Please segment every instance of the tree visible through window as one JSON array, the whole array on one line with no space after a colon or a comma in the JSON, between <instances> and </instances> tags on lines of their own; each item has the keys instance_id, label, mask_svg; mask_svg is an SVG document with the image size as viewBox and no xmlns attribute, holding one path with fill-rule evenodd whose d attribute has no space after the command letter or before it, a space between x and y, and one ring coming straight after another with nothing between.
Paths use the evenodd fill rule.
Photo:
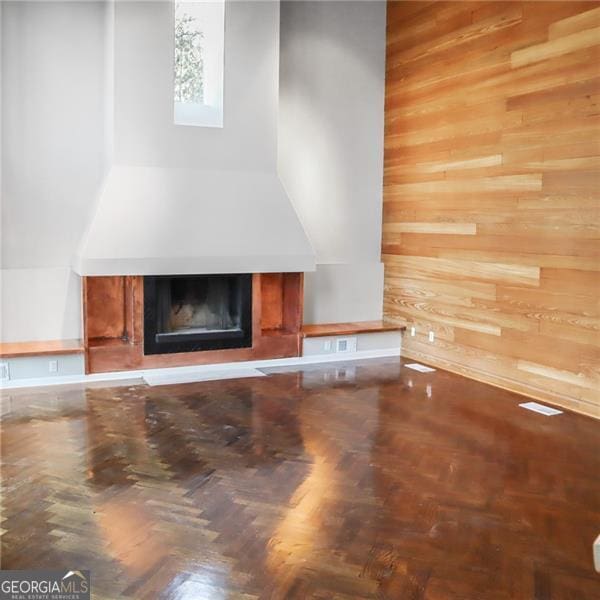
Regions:
<instances>
[{"instance_id":1,"label":"tree visible through window","mask_svg":"<svg viewBox=\"0 0 600 600\"><path fill-rule=\"evenodd\" d=\"M210 127L223 127L224 36L225 0L177 0L175 4L174 57L174 97L174 122L178 125L188 125Z\"/></svg>"},{"instance_id":2,"label":"tree visible through window","mask_svg":"<svg viewBox=\"0 0 600 600\"><path fill-rule=\"evenodd\" d=\"M204 98L203 81L204 69L202 50L202 41L204 34L199 28L196 18L184 12L184 5L178 4L176 10L175 37L175 59L174 63L175 97L175 102L203 104Z\"/></svg>"}]
</instances>

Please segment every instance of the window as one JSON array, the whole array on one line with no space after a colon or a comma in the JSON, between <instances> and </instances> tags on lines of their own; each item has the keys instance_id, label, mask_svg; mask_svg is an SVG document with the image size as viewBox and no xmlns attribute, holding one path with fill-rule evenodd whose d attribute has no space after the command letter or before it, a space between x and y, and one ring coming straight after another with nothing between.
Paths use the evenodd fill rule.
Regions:
<instances>
[{"instance_id":1,"label":"window","mask_svg":"<svg viewBox=\"0 0 600 600\"><path fill-rule=\"evenodd\" d=\"M197 126L216 127L223 127L223 81L224 59L224 0L198 1L184 1L175 1L175 41L174 64L174 120L176 124Z\"/></svg>"}]
</instances>

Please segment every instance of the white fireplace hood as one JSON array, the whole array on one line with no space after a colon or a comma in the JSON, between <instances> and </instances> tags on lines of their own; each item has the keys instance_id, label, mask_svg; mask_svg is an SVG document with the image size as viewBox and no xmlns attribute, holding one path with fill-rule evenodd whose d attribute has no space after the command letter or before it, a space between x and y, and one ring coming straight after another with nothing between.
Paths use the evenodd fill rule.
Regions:
<instances>
[{"instance_id":1,"label":"white fireplace hood","mask_svg":"<svg viewBox=\"0 0 600 600\"><path fill-rule=\"evenodd\" d=\"M315 270L315 256L307 236L276 173L248 171L206 171L195 169L113 166L107 176L95 210L74 260L73 268L78 274L87 276L286 272L300 272Z\"/></svg>"}]
</instances>

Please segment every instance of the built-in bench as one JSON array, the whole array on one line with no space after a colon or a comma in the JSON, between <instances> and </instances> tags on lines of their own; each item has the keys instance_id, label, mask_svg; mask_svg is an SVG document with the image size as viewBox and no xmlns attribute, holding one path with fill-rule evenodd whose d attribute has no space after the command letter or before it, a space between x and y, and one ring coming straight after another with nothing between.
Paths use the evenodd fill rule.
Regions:
<instances>
[{"instance_id":1,"label":"built-in bench","mask_svg":"<svg viewBox=\"0 0 600 600\"><path fill-rule=\"evenodd\" d=\"M50 355L60 355L83 354L84 350L82 341L78 339L72 339L70 340L60 340L38 341L22 342L0 343L0 358L11 358Z\"/></svg>"},{"instance_id":2,"label":"built-in bench","mask_svg":"<svg viewBox=\"0 0 600 600\"><path fill-rule=\"evenodd\" d=\"M84 347L82 341L78 339L70 339L68 340L56 340L0 343L0 382L34 379L41 377L52 377L84 374Z\"/></svg>"},{"instance_id":3,"label":"built-in bench","mask_svg":"<svg viewBox=\"0 0 600 600\"><path fill-rule=\"evenodd\" d=\"M306 338L310 337L337 336L354 335L364 333L370 333L392 331L404 331L406 327L379 320L370 321L339 323L304 325L302 328L302 337Z\"/></svg>"},{"instance_id":4,"label":"built-in bench","mask_svg":"<svg viewBox=\"0 0 600 600\"><path fill-rule=\"evenodd\" d=\"M341 352L357 352L370 351L374 352L392 350L397 348L399 354L401 342L401 334L407 327L380 320L372 321L304 325L301 331L301 335L303 339L302 352L303 356L319 354L329 354Z\"/></svg>"},{"instance_id":5,"label":"built-in bench","mask_svg":"<svg viewBox=\"0 0 600 600\"><path fill-rule=\"evenodd\" d=\"M360 357L392 356L400 354L401 336L404 326L379 320L371 321L304 325L298 333L302 344L302 356L346 353ZM85 371L85 348L81 339L36 341L26 342L0 343L0 385L10 384L17 380L38 380L42 378L83 375ZM128 350L130 343L122 338L91 338L89 342L88 351L108 351L125 346ZM261 317L262 335L274 335L282 330L281 322L268 314ZM295 339L299 340L297 330ZM131 368L140 368L139 364Z\"/></svg>"}]
</instances>

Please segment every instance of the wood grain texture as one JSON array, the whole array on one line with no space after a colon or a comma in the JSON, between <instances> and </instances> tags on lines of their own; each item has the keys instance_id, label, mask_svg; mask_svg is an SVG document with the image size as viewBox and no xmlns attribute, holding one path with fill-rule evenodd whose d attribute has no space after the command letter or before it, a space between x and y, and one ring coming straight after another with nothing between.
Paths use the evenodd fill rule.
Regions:
<instances>
[{"instance_id":1,"label":"wood grain texture","mask_svg":"<svg viewBox=\"0 0 600 600\"><path fill-rule=\"evenodd\" d=\"M283 273L283 331L289 333L299 333L302 327L303 311L304 289L304 273Z\"/></svg>"},{"instance_id":2,"label":"wood grain texture","mask_svg":"<svg viewBox=\"0 0 600 600\"><path fill-rule=\"evenodd\" d=\"M260 275L261 305L261 330L269 335L281 333L297 333L301 326L303 307L303 273L268 273Z\"/></svg>"},{"instance_id":3,"label":"wood grain texture","mask_svg":"<svg viewBox=\"0 0 600 600\"><path fill-rule=\"evenodd\" d=\"M405 355L600 418L600 6L599 2L516 2L388 2L383 231L382 252L385 265L384 319L398 323L412 323L418 328L416 338L405 337L403 348ZM434 344L426 340L429 328L437 334Z\"/></svg>"},{"instance_id":4,"label":"wood grain texture","mask_svg":"<svg viewBox=\"0 0 600 600\"><path fill-rule=\"evenodd\" d=\"M0 343L0 357L5 358L27 357L31 356L48 355L57 355L80 354L84 352L84 346L82 340L76 339L70 340L53 340L24 342Z\"/></svg>"},{"instance_id":5,"label":"wood grain texture","mask_svg":"<svg viewBox=\"0 0 600 600\"><path fill-rule=\"evenodd\" d=\"M389 323L382 320L341 323L318 324L304 325L302 328L302 337L308 338L313 337L345 335L392 331L400 331L406 328L393 323Z\"/></svg>"},{"instance_id":6,"label":"wood grain texture","mask_svg":"<svg viewBox=\"0 0 600 600\"><path fill-rule=\"evenodd\" d=\"M85 298L85 325L87 338L119 338L126 337L126 277L118 276L108 276L104 277L85 277L83 291Z\"/></svg>"},{"instance_id":7,"label":"wood grain texture","mask_svg":"<svg viewBox=\"0 0 600 600\"><path fill-rule=\"evenodd\" d=\"M262 274L260 279L261 285L261 304L262 308L261 315L261 329L271 330L281 329L283 325L283 273L269 273L267 274Z\"/></svg>"},{"instance_id":8,"label":"wood grain texture","mask_svg":"<svg viewBox=\"0 0 600 600\"><path fill-rule=\"evenodd\" d=\"M252 299L253 304L252 321L252 347L221 350L149 355L143 354L143 276L114 277L85 277L83 288L85 354L87 373L94 373L152 368L183 366L299 356L300 350L300 334L303 297L303 273L286 273L282 274L253 274ZM278 327L264 329L265 324Z\"/></svg>"},{"instance_id":9,"label":"wood grain texture","mask_svg":"<svg viewBox=\"0 0 600 600\"><path fill-rule=\"evenodd\" d=\"M91 570L92 599L103 600L597 600L600 580L592 565L592 547L600 521L600 460L597 421L569 412L550 418L520 408L523 397L442 371L419 373L406 369L397 358L267 370L266 377L151 387L136 382L105 387L64 386L6 391L1 397L0 454L3 481L1 543L2 569L78 568Z\"/></svg>"}]
</instances>

